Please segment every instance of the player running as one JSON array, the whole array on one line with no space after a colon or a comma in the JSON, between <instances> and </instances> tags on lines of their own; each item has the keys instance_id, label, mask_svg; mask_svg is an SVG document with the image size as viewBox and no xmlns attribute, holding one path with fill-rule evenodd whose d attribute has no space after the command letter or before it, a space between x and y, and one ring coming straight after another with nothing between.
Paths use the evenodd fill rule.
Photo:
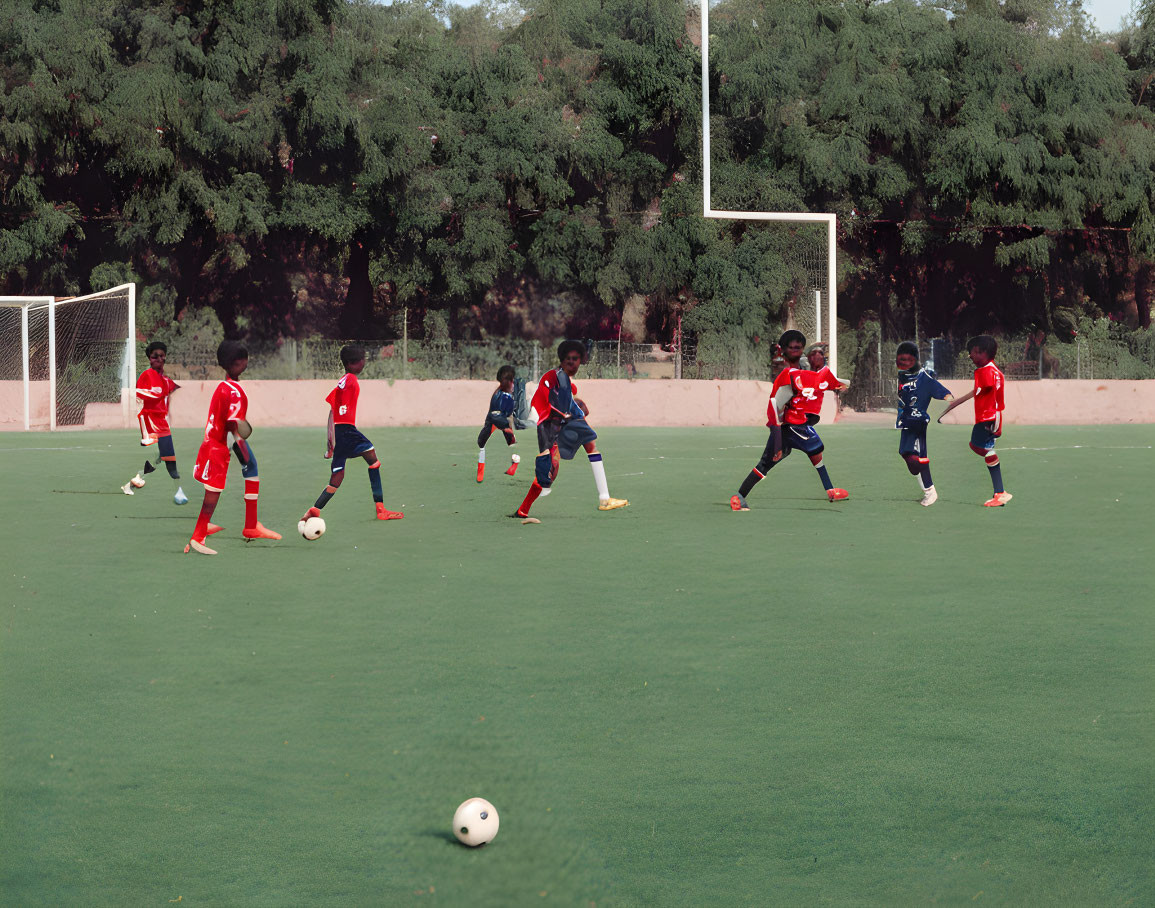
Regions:
<instances>
[{"instance_id":1,"label":"player running","mask_svg":"<svg viewBox=\"0 0 1155 908\"><path fill-rule=\"evenodd\" d=\"M175 452L168 420L169 396L181 386L164 374L167 348L163 342L155 341L147 345L146 352L150 365L139 377L136 386L136 395L141 401L141 409L138 415L138 422L141 432L140 446L146 447L156 444L170 477L178 483L173 501L178 505L186 504L188 499L179 484L180 477L176 464ZM135 490L146 485L143 476L155 471L153 464L146 460L142 469L120 489L127 495L133 495Z\"/></svg>"},{"instance_id":2,"label":"player running","mask_svg":"<svg viewBox=\"0 0 1155 908\"><path fill-rule=\"evenodd\" d=\"M477 483L483 482L485 470L485 447L493 432L500 430L508 447L516 444L512 421L516 406L514 394L515 368L510 365L504 365L498 370L497 379L499 386L491 397L485 421L477 440L479 451L478 458ZM510 467L504 472L512 477L516 473L521 457L516 453L512 453Z\"/></svg>"},{"instance_id":3,"label":"player running","mask_svg":"<svg viewBox=\"0 0 1155 908\"><path fill-rule=\"evenodd\" d=\"M899 454L906 463L910 473L917 477L923 494L919 503L925 507L933 505L938 498L929 467L929 455L926 439L929 416L927 409L932 399L951 401L955 399L948 389L938 382L933 372L920 366L918 346L908 341L899 344L896 353L898 396L896 426L900 431Z\"/></svg>"},{"instance_id":4,"label":"player running","mask_svg":"<svg viewBox=\"0 0 1155 908\"><path fill-rule=\"evenodd\" d=\"M781 336L778 346L787 364L774 382L767 410L770 437L760 460L743 482L737 494L731 497L730 504L733 511L748 511L747 495L768 471L795 449L801 450L808 455L831 502L848 499L848 490L833 487L822 458L824 445L808 419L805 404L811 402L824 390L819 387L823 380L819 373L801 369L799 365L806 342L803 333L790 329Z\"/></svg>"},{"instance_id":5,"label":"player running","mask_svg":"<svg viewBox=\"0 0 1155 908\"><path fill-rule=\"evenodd\" d=\"M217 359L227 376L216 389L210 402L204 437L194 467L194 477L205 487L204 500L192 537L184 550L213 556L218 553L205 544L206 536L222 529L209 523L227 480L230 444L242 466L242 472L245 482L245 527L242 534L245 539L282 539L281 535L264 527L258 520L259 477L256 458L247 440L252 431L247 419L247 397L239 382L240 375L247 369L248 353L244 346L236 341L225 340L218 346Z\"/></svg>"},{"instance_id":6,"label":"player running","mask_svg":"<svg viewBox=\"0 0 1155 908\"><path fill-rule=\"evenodd\" d=\"M356 410L360 392L358 376L365 366L366 351L361 346L347 345L340 350L340 358L347 372L325 399L330 404L329 427L329 449L325 455L332 458L330 481L311 508L307 510L301 520L317 517L342 484L347 460L351 457L363 457L368 466L368 475L378 520L403 519L404 513L386 509L384 504L379 461L373 445L356 427Z\"/></svg>"},{"instance_id":7,"label":"player running","mask_svg":"<svg viewBox=\"0 0 1155 908\"><path fill-rule=\"evenodd\" d=\"M608 511L628 506L628 500L612 498L609 493L602 456L597 450L595 442L597 436L586 420L589 410L575 395L576 389L572 379L580 367L585 347L579 341L562 341L557 350L560 366L542 376L531 403L537 415L539 453L535 462L535 478L522 504L511 517L528 518L530 509L536 499L549 494L559 468L559 459L572 460L579 448L585 448L594 476L599 500L599 510Z\"/></svg>"},{"instance_id":8,"label":"player running","mask_svg":"<svg viewBox=\"0 0 1155 908\"><path fill-rule=\"evenodd\" d=\"M1004 396L1005 377L993 361L998 349L997 341L992 336L982 335L968 340L967 348L974 367L974 389L950 403L939 418L939 422L952 410L971 398L975 401L975 422L970 443L971 450L984 458L992 481L994 495L984 503L984 507L1002 507L1014 497L1004 489L999 458L994 449L1002 430L1002 414L1005 409Z\"/></svg>"}]
</instances>

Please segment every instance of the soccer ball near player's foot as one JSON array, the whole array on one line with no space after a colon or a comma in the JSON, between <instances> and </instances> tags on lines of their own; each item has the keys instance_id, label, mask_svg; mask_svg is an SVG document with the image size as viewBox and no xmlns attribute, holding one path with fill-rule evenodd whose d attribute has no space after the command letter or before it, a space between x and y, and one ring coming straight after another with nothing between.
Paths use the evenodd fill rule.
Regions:
<instances>
[{"instance_id":1,"label":"soccer ball near player's foot","mask_svg":"<svg viewBox=\"0 0 1155 908\"><path fill-rule=\"evenodd\" d=\"M458 840L469 846L474 847L490 843L498 832L499 824L498 812L490 802L481 798L471 798L462 803L456 810L453 820L453 831Z\"/></svg>"},{"instance_id":2,"label":"soccer ball near player's foot","mask_svg":"<svg viewBox=\"0 0 1155 908\"><path fill-rule=\"evenodd\" d=\"M310 541L314 541L324 534L326 527L324 519L318 516L312 516L305 520L300 521L298 525L298 529L302 537Z\"/></svg>"}]
</instances>

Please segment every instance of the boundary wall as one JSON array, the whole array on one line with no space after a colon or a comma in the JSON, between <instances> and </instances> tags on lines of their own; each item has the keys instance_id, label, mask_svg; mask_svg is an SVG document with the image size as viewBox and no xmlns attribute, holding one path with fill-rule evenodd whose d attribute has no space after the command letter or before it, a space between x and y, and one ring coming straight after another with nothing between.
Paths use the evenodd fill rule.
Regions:
<instances>
[{"instance_id":1,"label":"boundary wall","mask_svg":"<svg viewBox=\"0 0 1155 908\"><path fill-rule=\"evenodd\" d=\"M590 409L594 427L635 426L674 427L764 425L770 383L754 381L654 380L584 380L579 377L575 383ZM1073 425L1155 423L1155 381L1105 381L1045 380L1006 383L1006 425ZM356 422L364 426L481 426L494 381L397 381L363 380ZM250 400L249 418L256 426L325 427L328 411L325 399L337 380L243 381ZM178 428L203 427L209 401L218 381L185 382L171 400L171 424ZM21 429L22 383L0 381L0 429ZM84 428L109 429L135 428L135 408L127 426L121 404L90 404ZM47 425L47 392L34 386L45 383L33 383L31 402L32 424ZM944 421L952 425L973 422L973 407L968 401ZM823 409L823 423L838 420L834 396L827 393ZM958 380L946 383L959 395L970 390L970 381ZM878 422L886 422L886 413L877 413Z\"/></svg>"}]
</instances>

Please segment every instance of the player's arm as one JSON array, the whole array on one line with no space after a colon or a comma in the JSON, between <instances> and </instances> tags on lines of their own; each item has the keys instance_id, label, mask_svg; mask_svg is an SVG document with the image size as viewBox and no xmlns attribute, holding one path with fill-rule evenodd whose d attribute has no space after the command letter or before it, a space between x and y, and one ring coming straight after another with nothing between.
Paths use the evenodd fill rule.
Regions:
<instances>
[{"instance_id":1,"label":"player's arm","mask_svg":"<svg viewBox=\"0 0 1155 908\"><path fill-rule=\"evenodd\" d=\"M941 423L942 419L950 412L965 402L973 398L977 389L969 392L961 397L950 399L951 401L938 418L937 422Z\"/></svg>"},{"instance_id":2,"label":"player's arm","mask_svg":"<svg viewBox=\"0 0 1155 908\"><path fill-rule=\"evenodd\" d=\"M326 452L324 456L325 459L330 459L334 456L335 442L335 427L333 411L330 409L327 422L327 445Z\"/></svg>"}]
</instances>

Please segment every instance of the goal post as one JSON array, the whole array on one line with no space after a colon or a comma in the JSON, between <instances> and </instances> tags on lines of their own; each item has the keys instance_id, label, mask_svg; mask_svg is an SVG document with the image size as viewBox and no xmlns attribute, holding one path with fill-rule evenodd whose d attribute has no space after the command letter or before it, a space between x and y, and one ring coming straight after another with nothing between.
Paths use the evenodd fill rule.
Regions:
<instances>
[{"instance_id":1,"label":"goal post","mask_svg":"<svg viewBox=\"0 0 1155 908\"><path fill-rule=\"evenodd\" d=\"M826 274L811 283L818 284L825 283L826 302L825 333L823 327L821 290L820 286L811 286L810 291L818 295L815 300L815 317L816 333L809 341L825 341L828 345L828 365L833 372L838 373L837 343L837 270L836 266L837 216L832 213L742 211L714 209L712 205L709 69L709 0L700 0L701 32L701 75L703 166L703 217L710 219L724 219L749 221L826 224Z\"/></svg>"},{"instance_id":2,"label":"goal post","mask_svg":"<svg viewBox=\"0 0 1155 908\"><path fill-rule=\"evenodd\" d=\"M132 425L136 365L135 284L127 284L104 291L73 298L35 297L0 297L0 401L3 405L0 427L25 429L84 426L90 405L104 405L102 424Z\"/></svg>"}]
</instances>

